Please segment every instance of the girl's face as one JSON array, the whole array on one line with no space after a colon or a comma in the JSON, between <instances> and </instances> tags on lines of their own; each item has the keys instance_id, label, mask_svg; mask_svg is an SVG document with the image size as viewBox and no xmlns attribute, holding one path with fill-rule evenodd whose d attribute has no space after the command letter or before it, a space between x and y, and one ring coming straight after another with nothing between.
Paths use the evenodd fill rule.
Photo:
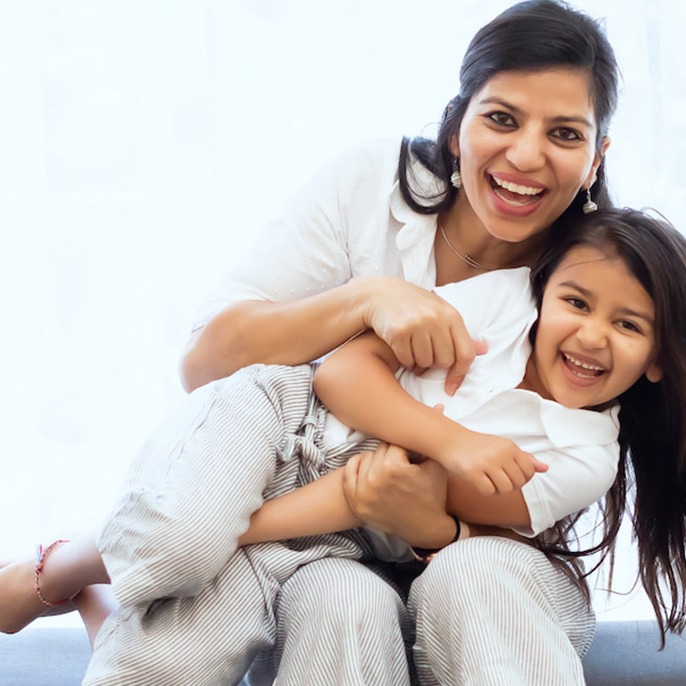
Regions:
<instances>
[{"instance_id":1,"label":"girl's face","mask_svg":"<svg viewBox=\"0 0 686 686\"><path fill-rule=\"evenodd\" d=\"M492 77L481 90L472 97L461 124L459 136L453 139L451 150L460 160L463 188L458 197L457 205L469 205L490 235L503 241L520 242L547 229L571 203L581 188L592 184L602 156L596 149L597 132L588 73L581 69L558 68L532 72L501 72ZM606 139L602 152L610 145Z\"/></svg>"},{"instance_id":2,"label":"girl's face","mask_svg":"<svg viewBox=\"0 0 686 686\"><path fill-rule=\"evenodd\" d=\"M587 408L599 406L616 398L645 374L649 381L656 382L662 377L658 363L654 329L654 302L620 257L614 252L604 252L588 246L577 246L569 251L549 279L544 291L534 349L527 367L526 377L527 385L543 396L572 408Z\"/></svg>"}]
</instances>

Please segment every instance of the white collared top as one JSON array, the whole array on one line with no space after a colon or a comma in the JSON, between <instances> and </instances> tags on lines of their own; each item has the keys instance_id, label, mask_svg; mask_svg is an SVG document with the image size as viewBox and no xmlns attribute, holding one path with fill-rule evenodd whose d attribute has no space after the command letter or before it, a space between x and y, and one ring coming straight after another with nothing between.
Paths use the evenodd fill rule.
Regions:
<instances>
[{"instance_id":1,"label":"white collared top","mask_svg":"<svg viewBox=\"0 0 686 686\"><path fill-rule=\"evenodd\" d=\"M470 334L488 342L488 352L475 358L455 396L446 395L444 389L446 370L430 370L420 377L404 370L399 375L401 384L411 395L429 406L443 403L446 415L471 430L506 437L550 466L549 471L536 474L522 489L531 520L531 526L513 529L524 536L535 536L566 516L586 508L604 495L616 477L619 454L618 404L602 412L567 408L530 391L517 388L524 376L531 349L529 333L537 315L529 283L530 272L528 268L495 271L436 289L438 293L459 310Z\"/></svg>"},{"instance_id":2,"label":"white collared top","mask_svg":"<svg viewBox=\"0 0 686 686\"><path fill-rule=\"evenodd\" d=\"M374 141L343 153L313 177L279 218L266 225L260 237L198 314L194 328L199 328L226 306L247 299L286 301L314 295L361 276L380 275L396 276L427 289L435 286L436 275L433 247L436 228L436 215L420 215L409 208L400 193L397 175L399 140ZM515 432L524 426L515 412L538 417L538 425L532 427L528 441L539 435L552 443L543 455L531 441L526 448L512 433L513 440L551 465L549 472L537 475L522 489L531 515L531 529L520 532L531 537L564 516L591 504L610 487L617 468L617 410L605 414L568 410L515 387L523 377L528 333L533 317L528 286L513 290L504 282L487 289L474 279L436 289L439 294L456 303L471 333L489 339L489 355L477 359L458 394L451 400L442 393L444 372L428 372L422 379L421 390L413 388L414 382L404 378L402 384L429 404L444 403L450 416L475 430L500 433L500 422L511 416L509 431ZM526 322L518 337L520 347L501 354L499 368L492 367L497 347L495 329L476 333L490 311L492 324L505 330L508 312L523 325L506 298L520 292L519 302L526 310ZM427 195L440 190L440 183L417 161L411 167L414 186L425 190ZM603 456L589 460L585 447L600 447ZM503 270L484 276L487 281L503 275ZM566 457L553 468L554 456ZM569 441L583 440L583 448ZM580 423L571 417L580 412ZM586 423L586 414L597 418Z\"/></svg>"},{"instance_id":3,"label":"white collared top","mask_svg":"<svg viewBox=\"0 0 686 686\"><path fill-rule=\"evenodd\" d=\"M537 474L521 489L531 519L529 527L512 527L514 531L528 537L537 535L558 521L591 505L606 493L616 477L619 454L619 405L601 412L567 408L530 391L517 388L524 376L531 349L528 333L538 317L530 286L528 268L497 270L434 290L459 310L472 337L488 342L488 352L475 358L456 394L450 397L444 391L446 370L433 369L419 376L402 369L398 374L401 385L408 393L428 406L443 405L446 416L472 430L508 438L549 466L549 471ZM407 546L395 537L367 528L378 556L385 560L410 559ZM363 435L352 430L330 414L327 419L324 436L327 446L361 439Z\"/></svg>"},{"instance_id":4,"label":"white collared top","mask_svg":"<svg viewBox=\"0 0 686 686\"><path fill-rule=\"evenodd\" d=\"M201 328L222 309L233 303L244 300L288 301L315 295L359 277L377 275L395 276L425 288L431 288L437 283L433 246L436 228L436 215L421 215L409 209L400 192L397 175L400 141L394 139L370 142L342 153L313 177L279 217L266 225L259 238L235 266L216 292L199 310L193 329ZM416 161L410 170L416 184L428 193L436 192L440 187L435 177Z\"/></svg>"}]
</instances>

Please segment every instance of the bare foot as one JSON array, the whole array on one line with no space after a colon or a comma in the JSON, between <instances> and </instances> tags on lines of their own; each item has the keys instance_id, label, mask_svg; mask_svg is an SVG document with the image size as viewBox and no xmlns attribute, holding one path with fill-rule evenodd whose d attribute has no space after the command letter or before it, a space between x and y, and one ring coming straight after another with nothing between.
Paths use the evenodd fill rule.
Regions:
<instances>
[{"instance_id":1,"label":"bare foot","mask_svg":"<svg viewBox=\"0 0 686 686\"><path fill-rule=\"evenodd\" d=\"M15 633L40 616L47 608L39 599L34 588L35 578L34 566L36 561L32 559L10 563L0 570L0 630L4 633Z\"/></svg>"}]
</instances>

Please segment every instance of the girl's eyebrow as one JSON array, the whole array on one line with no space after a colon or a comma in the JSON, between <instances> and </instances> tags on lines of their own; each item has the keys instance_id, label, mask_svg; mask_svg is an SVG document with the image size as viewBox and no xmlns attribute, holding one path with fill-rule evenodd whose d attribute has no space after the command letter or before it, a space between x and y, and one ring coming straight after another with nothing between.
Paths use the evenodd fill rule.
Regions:
<instances>
[{"instance_id":1,"label":"girl's eyebrow","mask_svg":"<svg viewBox=\"0 0 686 686\"><path fill-rule=\"evenodd\" d=\"M567 116L558 116L551 118L551 121L555 123L576 123L593 129L594 124L585 117L580 115L569 115ZM501 98L495 96L491 96L480 101L480 104L489 104L501 106L511 111L515 114L523 115L523 110L511 103Z\"/></svg>"},{"instance_id":2,"label":"girl's eyebrow","mask_svg":"<svg viewBox=\"0 0 686 686\"><path fill-rule=\"evenodd\" d=\"M632 309L628 307L622 307L617 310L618 312L626 316L642 319L651 325L654 325L654 317L647 312L644 312ZM587 299L593 299L595 295L592 291L583 287L574 281L565 281L558 284L558 287L566 287L577 291Z\"/></svg>"}]
</instances>

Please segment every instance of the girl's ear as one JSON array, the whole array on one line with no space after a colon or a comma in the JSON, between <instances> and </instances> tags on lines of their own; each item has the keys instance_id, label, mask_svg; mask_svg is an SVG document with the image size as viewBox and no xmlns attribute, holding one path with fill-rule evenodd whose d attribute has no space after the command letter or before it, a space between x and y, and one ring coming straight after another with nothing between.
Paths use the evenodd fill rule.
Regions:
<instances>
[{"instance_id":1,"label":"girl's ear","mask_svg":"<svg viewBox=\"0 0 686 686\"><path fill-rule=\"evenodd\" d=\"M647 380L652 383L656 383L660 381L663 376L663 372L661 366L657 362L653 362L648 368L645 373Z\"/></svg>"}]
</instances>

